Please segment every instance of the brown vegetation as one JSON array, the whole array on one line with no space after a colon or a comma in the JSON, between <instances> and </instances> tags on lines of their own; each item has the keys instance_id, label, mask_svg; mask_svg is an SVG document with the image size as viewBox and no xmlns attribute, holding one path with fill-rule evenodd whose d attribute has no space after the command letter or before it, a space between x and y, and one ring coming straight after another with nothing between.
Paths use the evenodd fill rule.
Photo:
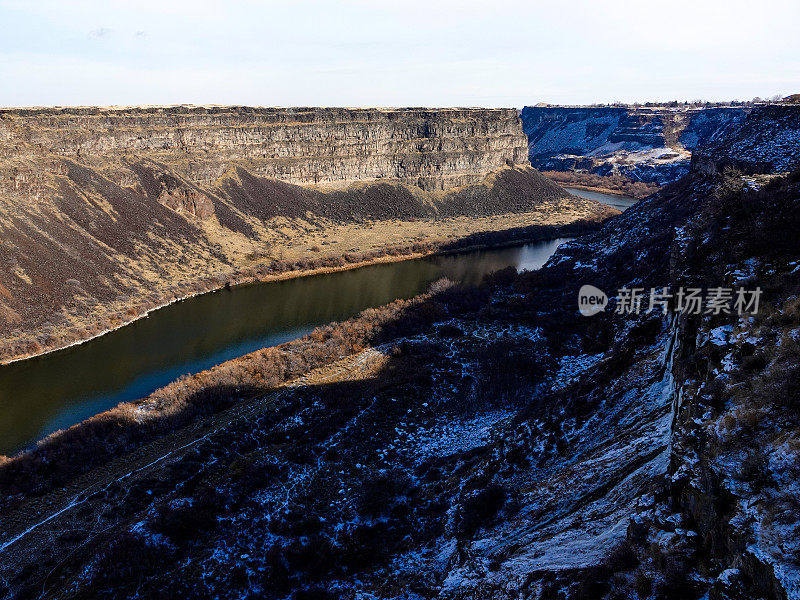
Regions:
<instances>
[{"instance_id":1,"label":"brown vegetation","mask_svg":"<svg viewBox=\"0 0 800 600\"><path fill-rule=\"evenodd\" d=\"M63 431L56 432L40 442L36 448L0 464L0 492L8 502L15 496L40 493L58 486L90 468L106 462L190 421L215 412L240 399L264 394L284 382L370 346L417 332L445 316L472 310L483 302L485 290L462 290L450 282L436 282L428 294L406 301L397 301L380 308L366 310L354 319L317 329L305 338L273 348L266 348L194 375L184 377L158 390L143 400L135 403L125 403ZM323 257L283 263L275 262L269 271L248 273L247 277L255 279L266 274L359 264L371 258L438 251L453 252L473 247L581 234L596 229L598 225L591 222L582 222L563 227L533 227L477 234L450 243L424 244L386 248L383 252L353 253L333 259ZM509 283L508 277L499 274L488 281Z\"/></svg>"},{"instance_id":2,"label":"brown vegetation","mask_svg":"<svg viewBox=\"0 0 800 600\"><path fill-rule=\"evenodd\" d=\"M100 312L92 319L91 324L79 329L58 327L57 319L43 323L39 334L9 342L0 347L0 362L37 355L89 339L129 323L153 310L178 300L216 290L223 287L256 283L325 271L348 269L384 259L398 259L442 252L455 252L468 249L549 239L560 236L579 235L599 228L599 216L609 216L614 210L599 211L598 221L579 219L566 226L534 225L499 231L478 232L455 240L432 240L396 245L388 245L370 250L301 258L295 259L270 259L263 253L248 256L250 261L259 261L257 265L236 269L228 276L205 277L188 284L180 284L166 287L163 292L152 292L144 299L110 314Z\"/></svg>"},{"instance_id":3,"label":"brown vegetation","mask_svg":"<svg viewBox=\"0 0 800 600\"><path fill-rule=\"evenodd\" d=\"M601 192L628 196L639 199L649 196L661 188L656 184L633 180L621 175L610 175L606 176L580 171L543 171L542 174L563 186L584 188Z\"/></svg>"},{"instance_id":4,"label":"brown vegetation","mask_svg":"<svg viewBox=\"0 0 800 600\"><path fill-rule=\"evenodd\" d=\"M121 404L64 431L58 431L40 442L35 449L0 463L0 491L6 504L20 495L40 494L60 485L81 473L199 417L213 413L238 400L264 394L284 382L345 356L403 335L413 334L448 314L472 309L485 296L478 290L460 290L452 286L438 286L439 293L423 295L410 300L399 300L380 308L366 310L353 319L319 328L304 338L275 347L263 349L197 374L181 378L138 402Z\"/></svg>"},{"instance_id":5,"label":"brown vegetation","mask_svg":"<svg viewBox=\"0 0 800 600\"><path fill-rule=\"evenodd\" d=\"M313 189L257 177L242 169L222 179L213 189L202 189L152 160L131 164L133 185L118 185L85 166L70 162L67 171L54 182L59 192L45 215L34 214L38 208L21 200L4 204L0 194L0 216L9 217L0 251L0 283L5 289L0 298L0 362L32 356L80 342L120 326L158 306L228 285L261 281L295 271L338 268L383 257L432 251L414 244L442 245L444 240L498 227L492 215L506 214L510 223L562 224L581 219L603 219L608 213L600 204L572 197L529 167L504 168L481 183L436 193L390 183L371 183L340 190ZM166 189L187 200L177 213L159 200ZM215 217L196 218L201 196L212 203ZM320 249L312 261L305 254L309 246ZM54 214L59 214L74 225L66 227ZM336 244L355 250L341 252Z\"/></svg>"}]
</instances>

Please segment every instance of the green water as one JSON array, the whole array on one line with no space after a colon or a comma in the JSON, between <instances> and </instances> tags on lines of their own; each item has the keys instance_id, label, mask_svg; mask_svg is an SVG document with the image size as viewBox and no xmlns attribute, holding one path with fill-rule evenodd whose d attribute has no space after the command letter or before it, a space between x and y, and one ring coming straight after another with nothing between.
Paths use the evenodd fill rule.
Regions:
<instances>
[{"instance_id":1,"label":"green water","mask_svg":"<svg viewBox=\"0 0 800 600\"><path fill-rule=\"evenodd\" d=\"M512 265L521 270L539 268L564 240L554 240L517 247L473 252L364 267L354 270L222 290L182 301L154 312L148 317L92 341L48 355L0 367L0 454L11 454L54 431L72 425L121 402L141 398L183 374L197 372L224 361L267 346L271 346L303 336L317 326L353 316L365 308L383 305L397 298L410 298L426 290L430 283L442 277L473 284L490 272Z\"/></svg>"}]
</instances>

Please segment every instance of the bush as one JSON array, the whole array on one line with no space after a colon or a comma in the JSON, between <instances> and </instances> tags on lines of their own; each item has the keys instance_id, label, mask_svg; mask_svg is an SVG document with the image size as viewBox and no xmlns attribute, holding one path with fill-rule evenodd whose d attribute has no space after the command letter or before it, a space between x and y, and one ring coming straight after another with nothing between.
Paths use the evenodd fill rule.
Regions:
<instances>
[{"instance_id":1,"label":"bush","mask_svg":"<svg viewBox=\"0 0 800 600\"><path fill-rule=\"evenodd\" d=\"M112 598L126 596L117 592L121 589L139 587L147 578L162 571L166 563L172 559L172 552L163 546L153 544L140 534L124 531L96 553L93 565L89 590L94 592L95 597L101 598L105 597Z\"/></svg>"},{"instance_id":2,"label":"bush","mask_svg":"<svg viewBox=\"0 0 800 600\"><path fill-rule=\"evenodd\" d=\"M365 514L375 517L388 513L397 502L399 498L408 495L412 491L414 486L410 477L403 471L399 469L390 469L378 473L366 479L363 483L358 505L360 510Z\"/></svg>"},{"instance_id":3,"label":"bush","mask_svg":"<svg viewBox=\"0 0 800 600\"><path fill-rule=\"evenodd\" d=\"M605 560L607 566L612 573L627 571L638 565L639 562L634 545L627 539L625 539L617 545L610 551Z\"/></svg>"},{"instance_id":4,"label":"bush","mask_svg":"<svg viewBox=\"0 0 800 600\"><path fill-rule=\"evenodd\" d=\"M383 560L398 548L405 534L401 529L383 520L368 524L357 524L346 527L339 535L338 542L341 549L341 564L351 572L357 573L368 569Z\"/></svg>"},{"instance_id":5,"label":"bush","mask_svg":"<svg viewBox=\"0 0 800 600\"><path fill-rule=\"evenodd\" d=\"M643 571L639 570L636 574L635 583L635 587L638 597L644 599L649 598L652 592L653 587L651 578L646 575Z\"/></svg>"},{"instance_id":6,"label":"bush","mask_svg":"<svg viewBox=\"0 0 800 600\"><path fill-rule=\"evenodd\" d=\"M156 511L156 516L150 523L150 527L153 531L164 534L177 544L185 543L194 538L199 534L214 527L217 522L217 515L223 510L227 499L211 488L205 487L198 489L192 499L178 499L162 505Z\"/></svg>"},{"instance_id":7,"label":"bush","mask_svg":"<svg viewBox=\"0 0 800 600\"><path fill-rule=\"evenodd\" d=\"M321 535L314 535L310 537L293 540L285 549L284 555L290 572L298 572L313 581L318 580L334 572L340 566L339 553L328 537Z\"/></svg>"},{"instance_id":8,"label":"bush","mask_svg":"<svg viewBox=\"0 0 800 600\"><path fill-rule=\"evenodd\" d=\"M510 408L522 406L533 398L536 386L544 380L547 375L550 353L541 350L537 351L530 341L503 338L482 347L476 358L478 366L475 385L470 396L465 399L464 409L471 411L486 408Z\"/></svg>"},{"instance_id":9,"label":"bush","mask_svg":"<svg viewBox=\"0 0 800 600\"><path fill-rule=\"evenodd\" d=\"M480 527L488 523L503 508L508 496L506 490L498 484L490 484L489 486L466 498L461 505L459 509L456 531L458 535L462 537L471 538Z\"/></svg>"},{"instance_id":10,"label":"bush","mask_svg":"<svg viewBox=\"0 0 800 600\"><path fill-rule=\"evenodd\" d=\"M439 338L446 339L456 339L460 338L464 336L464 332L458 327L454 325L450 324L446 324L439 326L436 333Z\"/></svg>"},{"instance_id":11,"label":"bush","mask_svg":"<svg viewBox=\"0 0 800 600\"><path fill-rule=\"evenodd\" d=\"M768 458L760 447L749 451L743 460L740 465L738 477L743 481L749 482L755 491L759 491L772 483L772 479L769 473L769 463Z\"/></svg>"}]
</instances>

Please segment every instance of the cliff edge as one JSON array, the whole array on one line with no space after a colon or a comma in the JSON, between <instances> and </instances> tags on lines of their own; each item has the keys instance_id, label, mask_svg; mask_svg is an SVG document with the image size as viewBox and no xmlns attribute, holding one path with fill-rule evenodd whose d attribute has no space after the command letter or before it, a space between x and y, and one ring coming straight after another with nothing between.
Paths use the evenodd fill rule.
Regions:
<instances>
[{"instance_id":1,"label":"cliff edge","mask_svg":"<svg viewBox=\"0 0 800 600\"><path fill-rule=\"evenodd\" d=\"M575 172L602 177L617 176L633 181L659 186L678 180L689 172L692 154L699 148L717 142L741 125L750 109L742 106L586 106L536 106L523 108L521 116L529 144L529 155L532 165L543 171Z\"/></svg>"}]
</instances>

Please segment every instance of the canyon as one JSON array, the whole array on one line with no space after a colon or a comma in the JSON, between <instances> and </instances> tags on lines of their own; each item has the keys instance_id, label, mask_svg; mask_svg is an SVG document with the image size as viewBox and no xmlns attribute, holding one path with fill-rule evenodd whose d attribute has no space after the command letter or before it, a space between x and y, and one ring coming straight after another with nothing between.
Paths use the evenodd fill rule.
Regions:
<instances>
[{"instance_id":1,"label":"canyon","mask_svg":"<svg viewBox=\"0 0 800 600\"><path fill-rule=\"evenodd\" d=\"M0 360L6 362L71 345L120 326L170 302L227 285L259 281L322 268L341 268L374 260L390 247L394 257L430 252L433 244L449 243L478 232L497 230L497 215L509 215L504 228L564 224L583 219L599 220L613 212L594 202L574 197L530 168L522 125L514 109L344 109L175 106L169 107L2 109L0 115Z\"/></svg>"},{"instance_id":2,"label":"canyon","mask_svg":"<svg viewBox=\"0 0 800 600\"><path fill-rule=\"evenodd\" d=\"M726 168L750 175L788 172L800 167L800 155L797 150L800 145L800 114L797 103L786 103L760 107L754 110L750 117L738 124L726 135L712 141L697 149L692 158L692 170L709 174L722 173Z\"/></svg>"},{"instance_id":3,"label":"canyon","mask_svg":"<svg viewBox=\"0 0 800 600\"><path fill-rule=\"evenodd\" d=\"M234 163L255 175L294 184L312 184L362 181L376 179L398 181L428 190L443 189L480 182L486 173L506 164L525 164L525 141L514 109L380 109L201 107L0 109L0 138L5 160L1 173L7 191L24 187L35 193L38 181L46 179L42 164L57 174L64 170L62 158L103 169L103 176L119 185L135 185L139 180L129 171L130 153L144 153L184 175L193 184L210 184L224 176Z\"/></svg>"},{"instance_id":4,"label":"canyon","mask_svg":"<svg viewBox=\"0 0 800 600\"><path fill-rule=\"evenodd\" d=\"M304 338L249 354L173 382L139 402L126 403L44 440L34 450L0 462L0 593L13 597L154 597L168 582L172 594L313 598L573 599L598 598L785 600L800 595L800 444L800 302L800 262L796 233L800 224L800 178L794 146L800 107L756 107L739 127L693 162L688 175L561 246L541 269L519 273L513 268L491 274L475 287L438 281L425 293L322 327ZM741 315L735 311L621 310L614 289L696 287L762 289L761 309ZM609 309L588 318L576 311L581 284L595 284L612 298Z\"/></svg>"}]
</instances>

